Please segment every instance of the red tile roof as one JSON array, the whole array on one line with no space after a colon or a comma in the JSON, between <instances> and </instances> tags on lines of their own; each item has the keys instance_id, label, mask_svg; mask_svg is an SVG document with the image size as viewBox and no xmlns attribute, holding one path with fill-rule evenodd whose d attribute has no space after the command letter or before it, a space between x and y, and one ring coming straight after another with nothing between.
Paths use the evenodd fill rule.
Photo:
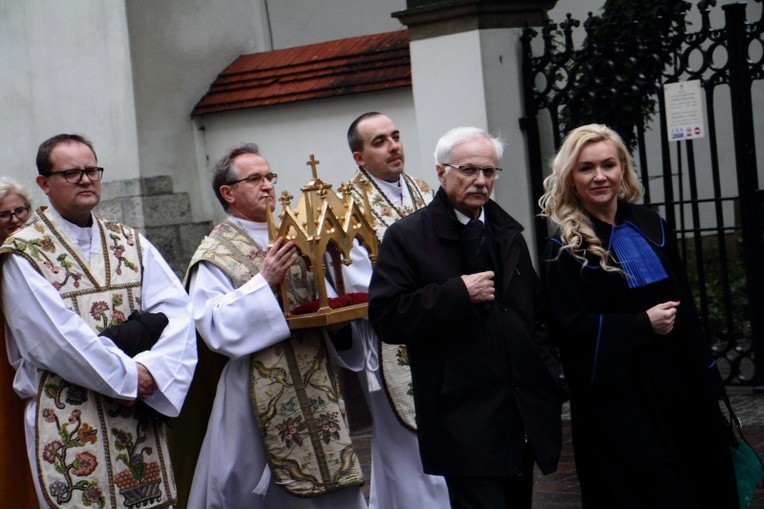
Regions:
<instances>
[{"instance_id":1,"label":"red tile roof","mask_svg":"<svg viewBox=\"0 0 764 509\"><path fill-rule=\"evenodd\" d=\"M408 31L404 29L399 31L368 35L291 48L251 54L240 56L219 75L205 95L194 108L192 115L198 115L358 93L401 87L411 86L411 75Z\"/></svg>"}]
</instances>

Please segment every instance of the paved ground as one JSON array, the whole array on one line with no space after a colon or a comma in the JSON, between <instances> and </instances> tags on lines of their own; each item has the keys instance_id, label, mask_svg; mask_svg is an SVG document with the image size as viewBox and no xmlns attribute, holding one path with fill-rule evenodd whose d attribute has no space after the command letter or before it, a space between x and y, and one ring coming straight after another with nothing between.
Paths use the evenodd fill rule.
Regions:
<instances>
[{"instance_id":1,"label":"paved ground","mask_svg":"<svg viewBox=\"0 0 764 509\"><path fill-rule=\"evenodd\" d=\"M572 509L581 507L571 443L570 424L566 414L563 415L563 448L557 472L548 476L537 473L534 489L534 509ZM729 389L733 407L743 423L745 436L760 455L764 458L764 394L752 394L751 389ZM355 421L355 429L353 437L361 458L363 468L368 479L370 455L370 432L368 424L368 415L357 415ZM757 493L751 508L756 509L764 509L764 491L760 490ZM365 488L368 497L368 483Z\"/></svg>"}]
</instances>

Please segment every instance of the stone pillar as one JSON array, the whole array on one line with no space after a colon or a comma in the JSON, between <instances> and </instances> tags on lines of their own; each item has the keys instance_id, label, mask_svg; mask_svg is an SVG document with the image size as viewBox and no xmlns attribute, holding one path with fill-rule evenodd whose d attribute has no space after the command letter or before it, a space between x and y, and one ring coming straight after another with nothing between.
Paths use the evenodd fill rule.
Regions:
<instances>
[{"instance_id":1,"label":"stone pillar","mask_svg":"<svg viewBox=\"0 0 764 509\"><path fill-rule=\"evenodd\" d=\"M453 127L469 125L482 128L500 136L506 141L506 150L501 165L504 170L494 189L494 199L527 228L525 235L535 261L533 234L535 206L532 202L526 142L518 124L523 112L520 35L523 25L537 26L543 24L544 12L555 5L556 0L518 0L502 1L480 0L407 0L408 9L391 14L408 27L411 37L410 45L413 95L422 156L421 167L434 169L433 151L439 137Z\"/></svg>"}]
</instances>

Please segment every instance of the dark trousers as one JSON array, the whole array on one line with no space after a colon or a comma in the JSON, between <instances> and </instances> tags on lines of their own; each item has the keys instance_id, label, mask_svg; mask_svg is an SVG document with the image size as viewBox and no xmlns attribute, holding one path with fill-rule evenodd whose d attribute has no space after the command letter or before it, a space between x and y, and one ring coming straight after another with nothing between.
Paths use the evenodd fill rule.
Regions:
<instances>
[{"instance_id":1,"label":"dark trousers","mask_svg":"<svg viewBox=\"0 0 764 509\"><path fill-rule=\"evenodd\" d=\"M445 477L452 509L531 509L533 480L532 469L522 475L515 477Z\"/></svg>"}]
</instances>

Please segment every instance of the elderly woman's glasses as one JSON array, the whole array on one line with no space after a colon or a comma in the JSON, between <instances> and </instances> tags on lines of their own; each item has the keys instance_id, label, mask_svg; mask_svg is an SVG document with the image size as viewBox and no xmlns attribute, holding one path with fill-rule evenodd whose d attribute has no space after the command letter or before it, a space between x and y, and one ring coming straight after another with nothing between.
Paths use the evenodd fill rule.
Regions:
<instances>
[{"instance_id":1,"label":"elderly woman's glasses","mask_svg":"<svg viewBox=\"0 0 764 509\"><path fill-rule=\"evenodd\" d=\"M0 223L7 223L11 221L13 217L15 217L23 221L28 216L29 208L27 207L19 207L13 210L8 210L0 212Z\"/></svg>"},{"instance_id":2,"label":"elderly woman's glasses","mask_svg":"<svg viewBox=\"0 0 764 509\"><path fill-rule=\"evenodd\" d=\"M443 162L443 166L454 168L466 177L473 178L477 176L480 171L483 175L487 180L493 180L497 178L502 170L502 168L494 167L481 167L473 165L454 165Z\"/></svg>"}]
</instances>

